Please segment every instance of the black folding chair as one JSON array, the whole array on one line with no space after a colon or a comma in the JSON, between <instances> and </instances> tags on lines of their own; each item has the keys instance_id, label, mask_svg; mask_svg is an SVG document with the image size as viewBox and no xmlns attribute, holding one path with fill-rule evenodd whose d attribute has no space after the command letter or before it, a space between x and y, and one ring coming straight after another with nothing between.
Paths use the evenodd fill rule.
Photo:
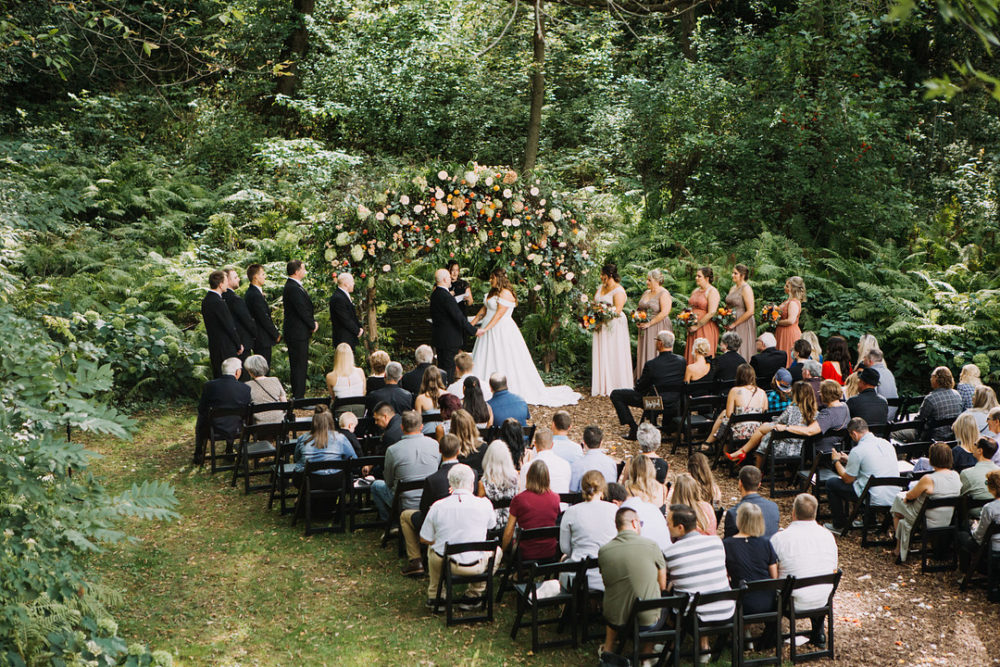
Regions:
<instances>
[{"instance_id":1,"label":"black folding chair","mask_svg":"<svg viewBox=\"0 0 1000 667\"><path fill-rule=\"evenodd\" d=\"M788 593L787 606L789 622L790 658L793 664L804 662L824 657L835 658L833 600L843 572L838 569L835 573L795 579ZM799 635L811 634L811 629L807 631L798 629L797 624L801 619L825 619L826 624L827 646L810 652L800 653L797 646L796 639ZM826 605L817 608L805 610L797 609L794 600L794 592L815 585L832 585Z\"/></svg>"},{"instance_id":2,"label":"black folding chair","mask_svg":"<svg viewBox=\"0 0 1000 667\"><path fill-rule=\"evenodd\" d=\"M244 495L248 495L252 491L267 490L273 486L269 483L251 485L251 477L272 476L273 465L261 466L261 461L268 459L274 461L285 430L283 423L269 423L255 424L251 423L244 426L236 456L231 483L234 488L240 476L244 477ZM265 406L252 406L256 408Z\"/></svg>"},{"instance_id":3,"label":"black folding chair","mask_svg":"<svg viewBox=\"0 0 1000 667\"><path fill-rule=\"evenodd\" d=\"M346 527L345 513L344 481L349 462L345 460L335 461L306 461L300 484L300 489L292 524L296 524L299 517L304 518L306 536L324 532L343 533ZM318 519L328 514L331 520L326 525L317 526Z\"/></svg>"},{"instance_id":4,"label":"black folding chair","mask_svg":"<svg viewBox=\"0 0 1000 667\"><path fill-rule=\"evenodd\" d=\"M720 655L728 637L731 658L735 664L742 654L743 632L740 622L742 615L742 603L745 587L709 593L694 593L685 618L685 630L693 639L691 658L695 664L700 663L702 655L701 638L705 636L717 638L715 645L710 647L709 652ZM698 613L699 610L711 604L726 601L734 603L734 613L727 619L716 621L702 621Z\"/></svg>"},{"instance_id":5,"label":"black folding chair","mask_svg":"<svg viewBox=\"0 0 1000 667\"><path fill-rule=\"evenodd\" d=\"M392 540L394 527L396 531L398 557L405 556L405 543L402 531L400 527L400 515L402 511L401 503L403 494L410 491L422 491L425 479L406 481L397 481L392 504L381 542L383 548Z\"/></svg>"},{"instance_id":6,"label":"black folding chair","mask_svg":"<svg viewBox=\"0 0 1000 667\"><path fill-rule=\"evenodd\" d=\"M569 493L562 493L558 494L560 498L560 502L571 506L576 504L582 502L582 492L571 492Z\"/></svg>"},{"instance_id":7,"label":"black folding chair","mask_svg":"<svg viewBox=\"0 0 1000 667\"><path fill-rule=\"evenodd\" d=\"M733 416L729 418L728 423L729 427L727 435L716 442L716 454L713 466L717 467L723 461L728 464L731 472L735 471L738 465L723 457L723 453L734 451L746 443L748 438L733 438L733 428L740 423L754 422L765 423L771 421L779 415L781 411L770 411L759 413L747 413Z\"/></svg>"},{"instance_id":8,"label":"black folding chair","mask_svg":"<svg viewBox=\"0 0 1000 667\"><path fill-rule=\"evenodd\" d=\"M679 440L672 449L672 454L678 447L685 447L689 456L695 446L704 444L704 438L700 440L695 440L695 433L703 433L707 437L719 413L725 409L726 397L708 393L714 390L714 383L691 383L686 388L678 416L674 418L679 436ZM719 443L715 442L712 447L717 447Z\"/></svg>"},{"instance_id":9,"label":"black folding chair","mask_svg":"<svg viewBox=\"0 0 1000 667\"><path fill-rule=\"evenodd\" d=\"M498 573L500 577L500 583L497 588L496 603L501 603L504 594L509 586L512 576L516 582L522 580L531 564L538 563L549 563L553 561L557 561L560 555L558 542L559 538L559 526L554 526L529 529L520 531L517 544L505 564ZM542 539L555 539L556 545L552 555L537 559L524 559L521 550L523 544L529 542Z\"/></svg>"},{"instance_id":10,"label":"black folding chair","mask_svg":"<svg viewBox=\"0 0 1000 667\"><path fill-rule=\"evenodd\" d=\"M919 532L921 567L921 572L938 572L955 570L958 564L957 547L958 520L961 503L961 496L930 496L925 499L915 520L911 534L911 546L913 541L914 533ZM942 525L931 527L928 523L927 512L941 509L944 514L950 507L951 513L948 521ZM930 564L936 560L939 564Z\"/></svg>"},{"instance_id":11,"label":"black folding chair","mask_svg":"<svg viewBox=\"0 0 1000 667\"><path fill-rule=\"evenodd\" d=\"M210 408L208 415L208 431L210 470L211 474L221 471L231 471L235 466L236 454L234 450L234 445L239 442L242 436L242 429L246 422L248 407L238 408ZM216 428L214 424L215 420L227 417L239 417L241 425L237 433L224 433ZM225 442L225 453L218 453L216 446L217 441ZM221 465L217 463L220 459L229 463Z\"/></svg>"},{"instance_id":12,"label":"black folding chair","mask_svg":"<svg viewBox=\"0 0 1000 667\"><path fill-rule=\"evenodd\" d=\"M298 492L291 487L291 481L294 473L295 465L292 461L296 444L283 436L278 443L271 469L271 477L270 492L268 502L268 510L272 509L275 498L279 499L280 512L281 516L294 510L288 506L288 501L297 498ZM287 428L287 422L282 425Z\"/></svg>"},{"instance_id":13,"label":"black folding chair","mask_svg":"<svg viewBox=\"0 0 1000 667\"><path fill-rule=\"evenodd\" d=\"M733 663L746 667L771 664L780 665L782 661L782 632L781 627L785 601L792 587L794 579L791 575L781 579L773 579L759 580L742 583L745 587L744 597L754 593L769 593L774 596L774 608L770 611L747 614L743 608L740 626L743 630L740 634L741 642L739 659L733 656ZM747 624L764 623L765 631L757 641L765 640L773 654L754 658L745 658L746 648L743 641Z\"/></svg>"},{"instance_id":14,"label":"black folding chair","mask_svg":"<svg viewBox=\"0 0 1000 667\"><path fill-rule=\"evenodd\" d=\"M494 614L493 603L493 573L499 540L494 539L480 542L450 544L446 543L441 575L438 584L434 609L434 613L438 612L437 600L444 600L447 626L485 621L492 622ZM482 599L481 614L458 616L454 615L455 585L485 582L486 586ZM487 565L483 572L478 574L458 574L453 569L453 557L471 552L489 552ZM446 590L442 599L442 588Z\"/></svg>"},{"instance_id":15,"label":"black folding chair","mask_svg":"<svg viewBox=\"0 0 1000 667\"><path fill-rule=\"evenodd\" d=\"M852 529L854 522L860 517L862 522L861 533L861 547L878 546L889 546L895 543L894 537L884 537L880 539L869 539L869 533L874 532L878 535L885 535L892 520L891 505L876 505L872 503L872 491L877 488L892 487L902 490L907 489L910 479L903 477L877 477L871 476L868 481L852 511L846 525L841 532L841 537L846 537Z\"/></svg>"},{"instance_id":16,"label":"black folding chair","mask_svg":"<svg viewBox=\"0 0 1000 667\"><path fill-rule=\"evenodd\" d=\"M625 655L625 644L630 641L632 650L630 655L631 665L641 665L645 659L657 658L657 667L670 663L676 667L680 664L680 649L685 629L684 622L685 612L689 606L690 598L686 593L654 598L634 600L627 624L619 631L616 650L619 655ZM652 630L642 630L640 614L657 609L662 620L658 629ZM644 652L641 648L647 644L663 644L662 651Z\"/></svg>"},{"instance_id":17,"label":"black folding chair","mask_svg":"<svg viewBox=\"0 0 1000 667\"><path fill-rule=\"evenodd\" d=\"M290 408L287 419L288 425L289 438L294 440L298 435L311 429L312 421L312 415L299 416L295 413L305 411L312 411L316 406L321 405L331 406L331 398L327 396L325 397L292 399Z\"/></svg>"},{"instance_id":18,"label":"black folding chair","mask_svg":"<svg viewBox=\"0 0 1000 667\"><path fill-rule=\"evenodd\" d=\"M828 443L832 438L836 438L836 442L832 444L832 448L842 452L848 452L853 444L847 429L833 429L807 439L803 444L799 471L797 477L799 484L799 491L812 493L816 498L821 508L826 496L823 492L827 480L837 477L831 458L831 451L819 451L819 447ZM818 512L817 518L825 516Z\"/></svg>"},{"instance_id":19,"label":"black folding chair","mask_svg":"<svg viewBox=\"0 0 1000 667\"><path fill-rule=\"evenodd\" d=\"M513 587L517 595L517 608L510 635L512 640L516 638L519 628L524 627L531 627L531 650L536 652L540 649L568 645L576 647L578 643L577 622L577 603L579 596L581 562L573 561L563 561L554 563L542 564L536 561L529 564L524 581L515 583ZM542 597L538 597L538 588L544 581L553 580L558 582L561 573L575 574L572 589L567 591L560 584L559 593ZM571 637L554 639L542 642L539 638L539 629L543 626L558 624L558 632L568 625ZM542 612L547 609L553 610L557 614L552 616L542 616ZM528 621L521 620L527 612L530 616Z\"/></svg>"},{"instance_id":20,"label":"black folding chair","mask_svg":"<svg viewBox=\"0 0 1000 667\"><path fill-rule=\"evenodd\" d=\"M765 454L765 466L769 487L769 497L773 498L784 496L795 495L799 491L793 484L779 490L776 486L779 471L786 476L786 482L792 471L798 471L801 458L801 448L805 443L805 437L786 431L771 430L768 450ZM797 439L801 441L799 454L777 456L777 444L783 440L790 440Z\"/></svg>"},{"instance_id":21,"label":"black folding chair","mask_svg":"<svg viewBox=\"0 0 1000 667\"><path fill-rule=\"evenodd\" d=\"M347 492L347 512L348 528L350 532L364 528L383 527L386 523L379 518L377 509L371 499L371 482L364 478L362 469L369 466L374 467L383 467L385 456L360 456L350 461L349 476L345 478L345 484L351 484Z\"/></svg>"},{"instance_id":22,"label":"black folding chair","mask_svg":"<svg viewBox=\"0 0 1000 667\"><path fill-rule=\"evenodd\" d=\"M976 544L971 554L968 570L964 574L960 580L960 589L963 593L968 590L969 585L979 579L978 575L985 559L986 563L986 583L992 587L997 576L995 572L1000 564L1000 553L993 552L992 542L994 537L1000 534L1000 523L992 522L985 533L982 543Z\"/></svg>"},{"instance_id":23,"label":"black folding chair","mask_svg":"<svg viewBox=\"0 0 1000 667\"><path fill-rule=\"evenodd\" d=\"M579 614L581 633L581 641L587 641L591 639L603 639L605 635L602 611L604 593L603 589L592 589L589 584L590 580L589 575L591 571L596 570L599 576L599 564L596 557L590 557L581 561L580 570L576 576L585 578L577 588L579 592L577 608ZM598 621L593 633L591 629L592 618Z\"/></svg>"},{"instance_id":24,"label":"black folding chair","mask_svg":"<svg viewBox=\"0 0 1000 667\"><path fill-rule=\"evenodd\" d=\"M351 397L339 398L333 401L332 409L335 419L339 420L340 416L345 412L351 412L360 420L364 417L366 408L366 400L364 396Z\"/></svg>"}]
</instances>

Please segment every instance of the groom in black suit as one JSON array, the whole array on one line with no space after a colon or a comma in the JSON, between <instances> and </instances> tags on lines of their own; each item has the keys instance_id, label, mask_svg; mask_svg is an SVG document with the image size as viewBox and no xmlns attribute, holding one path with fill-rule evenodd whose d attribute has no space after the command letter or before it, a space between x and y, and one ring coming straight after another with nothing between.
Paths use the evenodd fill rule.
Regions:
<instances>
[{"instance_id":1,"label":"groom in black suit","mask_svg":"<svg viewBox=\"0 0 1000 667\"><path fill-rule=\"evenodd\" d=\"M263 266L259 264L251 264L246 271L250 285L245 294L244 298L248 309L257 326L257 335L254 343L253 352L265 358L270 368L272 347L279 341L281 337L273 322L268 304L262 289L265 282L266 276Z\"/></svg>"},{"instance_id":2,"label":"groom in black suit","mask_svg":"<svg viewBox=\"0 0 1000 667\"><path fill-rule=\"evenodd\" d=\"M340 343L347 342L354 350L363 331L350 295L354 289L355 283L352 275L345 272L335 276L338 286L329 300L329 306L332 329L332 342L335 349Z\"/></svg>"},{"instance_id":3,"label":"groom in black suit","mask_svg":"<svg viewBox=\"0 0 1000 667\"><path fill-rule=\"evenodd\" d=\"M309 341L311 336L318 328L311 299L301 283L307 273L304 263L300 260L293 260L287 263L287 278L283 293L284 320L283 333L288 350L292 396L296 398L303 398L305 393L308 365Z\"/></svg>"},{"instance_id":4,"label":"groom in black suit","mask_svg":"<svg viewBox=\"0 0 1000 667\"><path fill-rule=\"evenodd\" d=\"M628 425L630 429L625 439L636 440L637 425L628 406L642 407L642 396L650 395L655 387L663 399L665 411L679 400L677 391L667 392L663 390L670 386L682 384L687 364L683 357L672 352L675 337L673 333L668 331L660 331L656 337L656 348L659 354L644 365L643 370L633 389L617 389L612 391L610 397L613 406L622 425Z\"/></svg>"},{"instance_id":5,"label":"groom in black suit","mask_svg":"<svg viewBox=\"0 0 1000 667\"><path fill-rule=\"evenodd\" d=\"M240 355L244 350L232 316L223 298L223 294L228 288L226 274L222 271L213 271L209 277L209 289L202 301L201 311L209 343L210 362L213 378L221 377L221 367L223 360Z\"/></svg>"},{"instance_id":6,"label":"groom in black suit","mask_svg":"<svg viewBox=\"0 0 1000 667\"><path fill-rule=\"evenodd\" d=\"M449 270L441 268L435 272L435 287L430 298L430 311L432 322L432 344L437 354L439 367L449 378L454 376L455 365L454 358L464 343L464 335L481 335L481 331L472 326L463 314L450 290L451 276Z\"/></svg>"}]
</instances>

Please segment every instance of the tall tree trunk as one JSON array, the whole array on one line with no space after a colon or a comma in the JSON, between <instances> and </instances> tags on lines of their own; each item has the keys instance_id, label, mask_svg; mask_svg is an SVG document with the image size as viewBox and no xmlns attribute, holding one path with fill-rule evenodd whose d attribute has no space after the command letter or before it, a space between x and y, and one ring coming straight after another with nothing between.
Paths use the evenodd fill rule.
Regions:
<instances>
[{"instance_id":1,"label":"tall tree trunk","mask_svg":"<svg viewBox=\"0 0 1000 667\"><path fill-rule=\"evenodd\" d=\"M305 23L305 16L314 14L315 0L293 0L293 7L296 14L296 26L286 42L285 60L290 60L290 64L287 70L287 74L278 77L276 92L281 95L292 96L298 84L297 69L298 62L305 54L308 48L308 33Z\"/></svg>"},{"instance_id":2,"label":"tall tree trunk","mask_svg":"<svg viewBox=\"0 0 1000 667\"><path fill-rule=\"evenodd\" d=\"M374 281L367 287L366 296L364 303L364 326L365 330L363 338L366 351L366 357L372 353L377 337L377 324L376 287Z\"/></svg>"},{"instance_id":3,"label":"tall tree trunk","mask_svg":"<svg viewBox=\"0 0 1000 667\"><path fill-rule=\"evenodd\" d=\"M697 8L689 8L681 14L681 32L682 30L681 43L682 51L684 56L689 62L697 62L697 53L692 42L692 36L696 26L697 15Z\"/></svg>"},{"instance_id":4,"label":"tall tree trunk","mask_svg":"<svg viewBox=\"0 0 1000 667\"><path fill-rule=\"evenodd\" d=\"M535 0L535 28L533 32L533 54L531 78L531 98L526 148L523 167L523 172L530 172L535 167L539 146L542 111L544 102L545 88L544 70L545 62L545 35L544 16L542 12L542 0Z\"/></svg>"}]
</instances>

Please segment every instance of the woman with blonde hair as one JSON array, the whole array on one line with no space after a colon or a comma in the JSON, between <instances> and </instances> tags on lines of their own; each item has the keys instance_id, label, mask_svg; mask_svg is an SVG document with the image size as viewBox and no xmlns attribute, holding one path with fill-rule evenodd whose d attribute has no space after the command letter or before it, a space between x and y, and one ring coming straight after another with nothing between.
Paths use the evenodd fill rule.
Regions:
<instances>
[{"instance_id":1,"label":"woman with blonde hair","mask_svg":"<svg viewBox=\"0 0 1000 667\"><path fill-rule=\"evenodd\" d=\"M973 451L980 436L979 430L974 416L968 413L963 413L952 423L952 429L958 443L952 448L953 462L952 469L959 474L966 469L976 465L977 461Z\"/></svg>"},{"instance_id":2,"label":"woman with blonde hair","mask_svg":"<svg viewBox=\"0 0 1000 667\"><path fill-rule=\"evenodd\" d=\"M872 350L881 350L878 341L874 335L870 334L862 334L859 339L857 346L858 357L854 368L859 368L867 365L868 355Z\"/></svg>"},{"instance_id":3,"label":"woman with blonde hair","mask_svg":"<svg viewBox=\"0 0 1000 667\"><path fill-rule=\"evenodd\" d=\"M711 504L702 499L700 486L693 476L687 473L683 473L676 478L672 491L671 504L682 504L690 506L695 512L697 519L697 531L705 535L716 535L718 526L715 513Z\"/></svg>"},{"instance_id":4,"label":"woman with blonde hair","mask_svg":"<svg viewBox=\"0 0 1000 667\"><path fill-rule=\"evenodd\" d=\"M790 365L794 356L793 351L794 343L802 337L799 321L802 309L802 304L806 299L806 289L803 279L798 276L792 276L786 280L784 290L787 297L779 306L781 317L778 321L775 331L775 335L777 343L776 348L785 352L787 357L786 366Z\"/></svg>"},{"instance_id":5,"label":"woman with blonde hair","mask_svg":"<svg viewBox=\"0 0 1000 667\"><path fill-rule=\"evenodd\" d=\"M967 410L971 408L976 387L982 385L980 368L975 364L967 364L962 367L959 377L959 381L955 388L959 393L962 399L962 409Z\"/></svg>"},{"instance_id":6,"label":"woman with blonde hair","mask_svg":"<svg viewBox=\"0 0 1000 667\"><path fill-rule=\"evenodd\" d=\"M482 475L478 484L478 495L487 498L494 504L497 527L501 532L506 525L508 518L510 502L517 493L518 477L518 472L514 464L509 447L501 440L494 440L485 450L482 462Z\"/></svg>"},{"instance_id":7,"label":"woman with blonde hair","mask_svg":"<svg viewBox=\"0 0 1000 667\"><path fill-rule=\"evenodd\" d=\"M336 349L334 367L332 371L326 375L326 383L329 394L334 399L343 398L360 397L365 395L366 387L366 378L363 370L355 365L354 351L348 343L340 343Z\"/></svg>"},{"instance_id":8,"label":"woman with blonde hair","mask_svg":"<svg viewBox=\"0 0 1000 667\"><path fill-rule=\"evenodd\" d=\"M630 495L638 498L660 509L661 513L665 508L666 494L664 485L657 482L655 468L647 456L638 455L630 458L626 463L622 471L619 481L626 489Z\"/></svg>"},{"instance_id":9,"label":"woman with blonde hair","mask_svg":"<svg viewBox=\"0 0 1000 667\"><path fill-rule=\"evenodd\" d=\"M810 358L822 364L823 360L822 349L817 334L812 331L804 331L800 337L810 343L811 349Z\"/></svg>"},{"instance_id":10,"label":"woman with blonde hair","mask_svg":"<svg viewBox=\"0 0 1000 667\"><path fill-rule=\"evenodd\" d=\"M989 414L994 408L1000 407L995 393L993 389L986 385L981 385L976 387L973 396L972 407L963 414L969 414L973 416L979 429L981 435L986 435L992 437L992 432L989 431L987 422Z\"/></svg>"},{"instance_id":11,"label":"woman with blonde hair","mask_svg":"<svg viewBox=\"0 0 1000 667\"><path fill-rule=\"evenodd\" d=\"M461 443L458 457L460 462L468 465L479 473L482 469L485 450L481 447L482 441L479 431L473 418L465 409L459 409L452 414L450 432L458 437Z\"/></svg>"},{"instance_id":12,"label":"woman with blonde hair","mask_svg":"<svg viewBox=\"0 0 1000 667\"><path fill-rule=\"evenodd\" d=\"M709 357L713 356L713 351L707 338L699 338L694 341L692 349L693 359L686 367L684 378L684 382L693 382L701 380L711 380L712 367L708 360Z\"/></svg>"},{"instance_id":13,"label":"woman with blonde hair","mask_svg":"<svg viewBox=\"0 0 1000 667\"><path fill-rule=\"evenodd\" d=\"M849 375L844 382L843 391L844 399L846 400L858 395L860 393L860 389L859 385L860 379L858 371Z\"/></svg>"}]
</instances>

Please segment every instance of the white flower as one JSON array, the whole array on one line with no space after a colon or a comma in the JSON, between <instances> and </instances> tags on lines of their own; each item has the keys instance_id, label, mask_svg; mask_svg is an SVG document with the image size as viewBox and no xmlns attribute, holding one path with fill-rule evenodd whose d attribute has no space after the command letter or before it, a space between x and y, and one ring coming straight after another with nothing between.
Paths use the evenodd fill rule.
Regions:
<instances>
[{"instance_id":1,"label":"white flower","mask_svg":"<svg viewBox=\"0 0 1000 667\"><path fill-rule=\"evenodd\" d=\"M510 226L512 223L511 219L508 218L504 218L502 222L503 226Z\"/></svg>"},{"instance_id":2,"label":"white flower","mask_svg":"<svg viewBox=\"0 0 1000 667\"><path fill-rule=\"evenodd\" d=\"M512 208L515 213L521 213L524 209L524 203L520 200L515 200L512 204Z\"/></svg>"},{"instance_id":3,"label":"white flower","mask_svg":"<svg viewBox=\"0 0 1000 667\"><path fill-rule=\"evenodd\" d=\"M537 292L541 290L542 288L543 287L539 284L536 284L532 289Z\"/></svg>"},{"instance_id":4,"label":"white flower","mask_svg":"<svg viewBox=\"0 0 1000 667\"><path fill-rule=\"evenodd\" d=\"M414 206L413 211L415 214L419 214L424 210L424 206L420 204L418 204Z\"/></svg>"},{"instance_id":5,"label":"white flower","mask_svg":"<svg viewBox=\"0 0 1000 667\"><path fill-rule=\"evenodd\" d=\"M542 207L543 206L546 204L546 200L545 199L541 199L540 201L539 199L539 203Z\"/></svg>"},{"instance_id":6,"label":"white flower","mask_svg":"<svg viewBox=\"0 0 1000 667\"><path fill-rule=\"evenodd\" d=\"M492 176L486 178L485 183L486 186L492 186L494 182L494 180Z\"/></svg>"},{"instance_id":7,"label":"white flower","mask_svg":"<svg viewBox=\"0 0 1000 667\"><path fill-rule=\"evenodd\" d=\"M534 261L535 257L536 257L535 253L531 253L527 255L526 259L530 261Z\"/></svg>"},{"instance_id":8,"label":"white flower","mask_svg":"<svg viewBox=\"0 0 1000 667\"><path fill-rule=\"evenodd\" d=\"M394 226L398 226L400 224L400 220L401 220L398 214L392 214L389 218L390 223L394 225Z\"/></svg>"},{"instance_id":9,"label":"white flower","mask_svg":"<svg viewBox=\"0 0 1000 667\"><path fill-rule=\"evenodd\" d=\"M380 212L376 213L375 218L379 221L384 221L385 219L385 215L384 213L380 211Z\"/></svg>"},{"instance_id":10,"label":"white flower","mask_svg":"<svg viewBox=\"0 0 1000 667\"><path fill-rule=\"evenodd\" d=\"M350 241L350 237L349 233L345 231L337 235L335 242L338 246L343 246L348 245Z\"/></svg>"},{"instance_id":11,"label":"white flower","mask_svg":"<svg viewBox=\"0 0 1000 667\"><path fill-rule=\"evenodd\" d=\"M446 229L448 233L453 233L456 229L456 225L454 224L449 224Z\"/></svg>"},{"instance_id":12,"label":"white flower","mask_svg":"<svg viewBox=\"0 0 1000 667\"><path fill-rule=\"evenodd\" d=\"M446 203L442 201L435 202L434 209L439 215L444 216L448 214L448 208Z\"/></svg>"},{"instance_id":13,"label":"white flower","mask_svg":"<svg viewBox=\"0 0 1000 667\"><path fill-rule=\"evenodd\" d=\"M560 221L562 218L562 213L560 209L556 208L552 208L549 212L549 215L552 220L556 222Z\"/></svg>"},{"instance_id":14,"label":"white flower","mask_svg":"<svg viewBox=\"0 0 1000 667\"><path fill-rule=\"evenodd\" d=\"M465 173L464 177L468 185L473 186L477 184L479 176L474 171L470 171Z\"/></svg>"},{"instance_id":15,"label":"white flower","mask_svg":"<svg viewBox=\"0 0 1000 667\"><path fill-rule=\"evenodd\" d=\"M576 275L572 272L568 272L564 275L567 281L572 281L575 276Z\"/></svg>"},{"instance_id":16,"label":"white flower","mask_svg":"<svg viewBox=\"0 0 1000 667\"><path fill-rule=\"evenodd\" d=\"M522 222L518 219L520 218L514 218L512 221L512 225L515 227L519 227L521 223Z\"/></svg>"},{"instance_id":17,"label":"white flower","mask_svg":"<svg viewBox=\"0 0 1000 667\"><path fill-rule=\"evenodd\" d=\"M52 472L41 477L40 480L41 481L45 483L49 483L53 481L54 481L54 474L53 476Z\"/></svg>"},{"instance_id":18,"label":"white flower","mask_svg":"<svg viewBox=\"0 0 1000 667\"><path fill-rule=\"evenodd\" d=\"M436 199L441 200L445 198L445 193L442 189L438 188L435 191L435 195L434 195Z\"/></svg>"},{"instance_id":19,"label":"white flower","mask_svg":"<svg viewBox=\"0 0 1000 667\"><path fill-rule=\"evenodd\" d=\"M352 258L355 262L359 262L364 258L365 249L360 245L355 245L351 247L350 253Z\"/></svg>"},{"instance_id":20,"label":"white flower","mask_svg":"<svg viewBox=\"0 0 1000 667\"><path fill-rule=\"evenodd\" d=\"M372 213L369 209L363 205L359 205L357 210L358 218L361 220L365 220Z\"/></svg>"},{"instance_id":21,"label":"white flower","mask_svg":"<svg viewBox=\"0 0 1000 667\"><path fill-rule=\"evenodd\" d=\"M382 269L384 272L388 272L391 270L391 266L388 264L384 264L386 265L383 265Z\"/></svg>"},{"instance_id":22,"label":"white flower","mask_svg":"<svg viewBox=\"0 0 1000 667\"><path fill-rule=\"evenodd\" d=\"M508 231L504 230L501 234L502 238L507 238L509 235Z\"/></svg>"},{"instance_id":23,"label":"white flower","mask_svg":"<svg viewBox=\"0 0 1000 667\"><path fill-rule=\"evenodd\" d=\"M410 200L408 196L406 195L402 195L399 200L400 204L405 206L409 204Z\"/></svg>"},{"instance_id":24,"label":"white flower","mask_svg":"<svg viewBox=\"0 0 1000 667\"><path fill-rule=\"evenodd\" d=\"M586 294L582 294L581 293L580 298L581 303L587 303L589 300L587 295Z\"/></svg>"},{"instance_id":25,"label":"white flower","mask_svg":"<svg viewBox=\"0 0 1000 667\"><path fill-rule=\"evenodd\" d=\"M539 188L533 186L530 190L530 194L533 196L537 196L539 193Z\"/></svg>"},{"instance_id":26,"label":"white flower","mask_svg":"<svg viewBox=\"0 0 1000 667\"><path fill-rule=\"evenodd\" d=\"M511 198L513 194L512 190L508 188L503 191L503 197L507 199Z\"/></svg>"},{"instance_id":27,"label":"white flower","mask_svg":"<svg viewBox=\"0 0 1000 667\"><path fill-rule=\"evenodd\" d=\"M444 170L440 170L437 175L440 181L441 180L448 180L449 176L448 172Z\"/></svg>"},{"instance_id":28,"label":"white flower","mask_svg":"<svg viewBox=\"0 0 1000 667\"><path fill-rule=\"evenodd\" d=\"M14 533L12 529L8 528L4 530L4 537L6 538L10 538L14 536Z\"/></svg>"},{"instance_id":29,"label":"white flower","mask_svg":"<svg viewBox=\"0 0 1000 667\"><path fill-rule=\"evenodd\" d=\"M482 210L484 207L484 203L481 201L477 201L475 205L476 205L477 210Z\"/></svg>"}]
</instances>

